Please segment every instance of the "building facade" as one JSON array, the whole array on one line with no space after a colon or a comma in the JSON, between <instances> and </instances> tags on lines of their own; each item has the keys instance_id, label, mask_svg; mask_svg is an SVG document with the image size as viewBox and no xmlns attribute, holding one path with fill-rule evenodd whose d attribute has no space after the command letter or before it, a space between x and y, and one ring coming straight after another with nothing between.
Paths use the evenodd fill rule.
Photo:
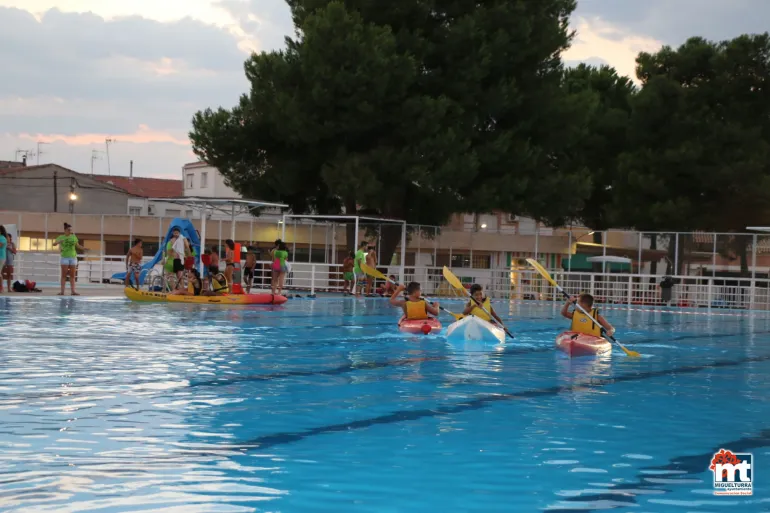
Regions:
<instances>
[{"instance_id":1,"label":"building facade","mask_svg":"<svg viewBox=\"0 0 770 513\"><path fill-rule=\"evenodd\" d=\"M217 169L204 162L196 162L194 163L189 163L183 166L183 192L185 197L218 198L239 198L242 196L226 185L224 178Z\"/></svg>"}]
</instances>

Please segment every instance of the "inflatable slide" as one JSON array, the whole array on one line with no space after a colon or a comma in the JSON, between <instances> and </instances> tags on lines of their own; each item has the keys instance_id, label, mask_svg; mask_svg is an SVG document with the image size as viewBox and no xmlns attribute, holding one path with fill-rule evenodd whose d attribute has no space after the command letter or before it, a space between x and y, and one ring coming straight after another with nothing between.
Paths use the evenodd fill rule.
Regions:
<instances>
[{"instance_id":1,"label":"inflatable slide","mask_svg":"<svg viewBox=\"0 0 770 513\"><path fill-rule=\"evenodd\" d=\"M196 265L198 264L197 259L201 253L200 240L197 230L194 226L188 219L180 218L174 218L171 222L168 230L159 250L153 258L142 266L142 271L140 274L140 281L139 286L143 283L148 273L155 267L163 264L163 251L172 236L173 229L178 227L185 238L187 238L191 246L196 257ZM122 272L113 275L111 279L116 280L125 281L126 272ZM135 278L131 277L132 282Z\"/></svg>"}]
</instances>

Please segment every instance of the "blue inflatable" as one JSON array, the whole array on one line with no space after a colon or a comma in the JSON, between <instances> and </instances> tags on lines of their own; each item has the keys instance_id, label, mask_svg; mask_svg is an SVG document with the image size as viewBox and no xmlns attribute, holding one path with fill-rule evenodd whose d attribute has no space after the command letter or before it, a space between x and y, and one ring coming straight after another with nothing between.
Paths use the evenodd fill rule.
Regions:
<instances>
[{"instance_id":1,"label":"blue inflatable","mask_svg":"<svg viewBox=\"0 0 770 513\"><path fill-rule=\"evenodd\" d=\"M166 235L157 253L152 260L143 265L140 275L140 281L139 285L143 284L147 275L158 263L162 262L164 250L172 236L174 228L179 228L183 236L188 239L196 259L200 254L201 249L200 246L201 242L196 229L192 223L187 219L179 218L174 218L170 224ZM126 275L126 271L112 275L111 279L116 280L125 281ZM133 275L131 279L133 282Z\"/></svg>"}]
</instances>

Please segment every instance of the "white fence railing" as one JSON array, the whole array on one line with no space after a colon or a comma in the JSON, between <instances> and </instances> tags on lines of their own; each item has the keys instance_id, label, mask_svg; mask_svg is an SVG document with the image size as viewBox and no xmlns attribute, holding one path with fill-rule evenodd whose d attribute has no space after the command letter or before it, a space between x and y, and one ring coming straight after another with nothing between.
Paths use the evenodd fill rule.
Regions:
<instances>
[{"instance_id":1,"label":"white fence railing","mask_svg":"<svg viewBox=\"0 0 770 513\"><path fill-rule=\"evenodd\" d=\"M650 306L666 304L684 308L720 308L770 310L770 280L743 278L722 278L685 276L675 277L678 281L671 291L671 302L665 301L659 283L660 277L630 274L572 273L561 271L552 271L554 278L570 293L589 292L601 303ZM558 291L533 271L454 268L453 272L466 284L477 283L483 286L488 295L496 299L561 301ZM316 264L295 262L290 264L291 271L285 282L286 290L301 292L340 292L343 287L342 267L337 264ZM50 252L18 252L15 262L15 279L27 279L42 283L58 283L60 276L59 254ZM100 284L114 282L111 278L114 274L125 271L125 256L84 256L79 259L77 278L78 283ZM424 294L441 297L456 296L442 276L441 267L407 267L402 282L416 281L421 283ZM271 275L269 262L258 262L253 286L262 289L270 288ZM384 273L398 276L398 267L378 267Z\"/></svg>"}]
</instances>

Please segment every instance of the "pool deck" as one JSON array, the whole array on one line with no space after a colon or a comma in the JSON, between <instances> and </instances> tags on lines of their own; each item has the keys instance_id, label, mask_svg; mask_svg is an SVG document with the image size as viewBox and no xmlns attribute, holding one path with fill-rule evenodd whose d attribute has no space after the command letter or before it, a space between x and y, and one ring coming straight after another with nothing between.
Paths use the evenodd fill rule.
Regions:
<instances>
[{"instance_id":1,"label":"pool deck","mask_svg":"<svg viewBox=\"0 0 770 513\"><path fill-rule=\"evenodd\" d=\"M79 286L76 290L79 295L83 297L119 297L123 296L123 287L118 285L103 285L101 286ZM44 285L37 285L43 292L35 293L26 293L8 292L5 287L2 293L0 293L0 297L17 297L21 298L48 297L57 296L60 290L57 286ZM70 290L67 286L65 290L65 295L70 297Z\"/></svg>"}]
</instances>

